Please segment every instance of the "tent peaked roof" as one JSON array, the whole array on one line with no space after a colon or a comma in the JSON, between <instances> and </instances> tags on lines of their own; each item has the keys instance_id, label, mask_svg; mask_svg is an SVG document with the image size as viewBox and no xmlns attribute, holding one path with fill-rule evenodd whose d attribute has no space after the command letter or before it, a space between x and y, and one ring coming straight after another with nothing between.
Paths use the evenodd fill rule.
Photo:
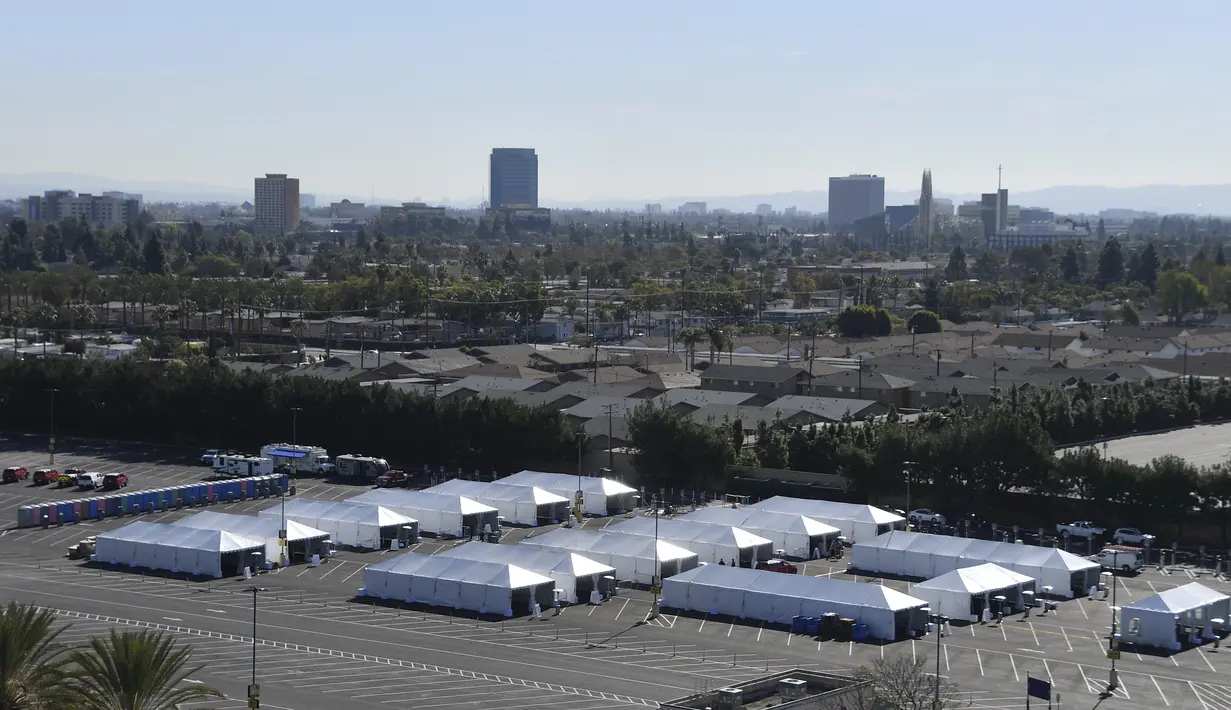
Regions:
<instances>
[{"instance_id":1,"label":"tent peaked roof","mask_svg":"<svg viewBox=\"0 0 1231 710\"><path fill-rule=\"evenodd\" d=\"M752 508L739 508L710 506L682 515L680 519L730 525L747 529L773 530L796 533L801 533L811 536L840 534L840 529L801 514L763 510Z\"/></svg>"},{"instance_id":2,"label":"tent peaked roof","mask_svg":"<svg viewBox=\"0 0 1231 710\"><path fill-rule=\"evenodd\" d=\"M648 516L643 516L605 527L605 532L659 537L671 540L700 542L731 545L743 549L764 545L773 545L771 540L734 526L682 519L655 519Z\"/></svg>"},{"instance_id":3,"label":"tent peaked roof","mask_svg":"<svg viewBox=\"0 0 1231 710\"><path fill-rule=\"evenodd\" d=\"M137 521L116 530L98 535L112 539L171 545L192 549L223 553L265 548L265 539L242 534L171 524L152 523L143 521Z\"/></svg>"},{"instance_id":4,"label":"tent peaked roof","mask_svg":"<svg viewBox=\"0 0 1231 710\"><path fill-rule=\"evenodd\" d=\"M916 588L966 592L972 594L980 594L985 592L1009 588L1019 584L1030 582L1032 578L1004 568L992 563L988 563L954 570L927 581L914 585Z\"/></svg>"},{"instance_id":5,"label":"tent peaked roof","mask_svg":"<svg viewBox=\"0 0 1231 710\"><path fill-rule=\"evenodd\" d=\"M614 572L614 568L600 563L577 553L474 541L436 553L440 556L507 563L540 573L547 571L564 572L577 576L582 576L595 574L608 575Z\"/></svg>"},{"instance_id":6,"label":"tent peaked roof","mask_svg":"<svg viewBox=\"0 0 1231 710\"><path fill-rule=\"evenodd\" d=\"M637 490L612 479L593 477L580 477L573 474L555 473L524 470L498 480L497 483L524 486L539 486L548 490L563 488L575 490L579 487L586 492L616 495L635 493Z\"/></svg>"},{"instance_id":7,"label":"tent peaked roof","mask_svg":"<svg viewBox=\"0 0 1231 710\"><path fill-rule=\"evenodd\" d=\"M387 505L391 507L458 513L463 515L495 513L498 509L459 495L425 491L396 490L387 488L380 488L369 491L349 500L352 502L373 505Z\"/></svg>"},{"instance_id":8,"label":"tent peaked roof","mask_svg":"<svg viewBox=\"0 0 1231 710\"><path fill-rule=\"evenodd\" d=\"M378 505L370 505L345 501L328 501L304 498L285 501L287 515L311 518L373 524L381 526L403 525L416 522L414 519ZM281 513L281 504L276 504L261 511L262 514Z\"/></svg>"},{"instance_id":9,"label":"tent peaked roof","mask_svg":"<svg viewBox=\"0 0 1231 710\"><path fill-rule=\"evenodd\" d=\"M482 583L515 589L555 583L550 578L511 564L422 554L412 552L370 566L368 570L389 572L396 574L411 574L465 582Z\"/></svg>"},{"instance_id":10,"label":"tent peaked roof","mask_svg":"<svg viewBox=\"0 0 1231 710\"><path fill-rule=\"evenodd\" d=\"M823 513L825 517L883 524L891 524L903 521L903 517L874 506L833 501L795 498L786 496L775 496L750 506L758 509L799 514L806 516L812 514L819 516Z\"/></svg>"},{"instance_id":11,"label":"tent peaked roof","mask_svg":"<svg viewBox=\"0 0 1231 710\"><path fill-rule=\"evenodd\" d=\"M1179 613L1206 606L1229 598L1228 596L1198 583L1194 582L1182 586L1166 590L1155 595L1138 600L1125 606L1129 608Z\"/></svg>"},{"instance_id":12,"label":"tent peaked roof","mask_svg":"<svg viewBox=\"0 0 1231 710\"><path fill-rule=\"evenodd\" d=\"M261 538L277 537L282 522L270 517L259 517L208 511L203 511L176 521L177 525L208 530L215 530ZM288 540L292 541L328 537L327 532L288 519L285 522Z\"/></svg>"}]
</instances>

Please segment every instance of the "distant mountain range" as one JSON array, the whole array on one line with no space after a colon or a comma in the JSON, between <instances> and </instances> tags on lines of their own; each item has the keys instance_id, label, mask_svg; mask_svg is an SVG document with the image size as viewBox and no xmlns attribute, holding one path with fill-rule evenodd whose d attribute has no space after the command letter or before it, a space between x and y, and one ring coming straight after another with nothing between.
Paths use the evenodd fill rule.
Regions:
<instances>
[{"instance_id":1,"label":"distant mountain range","mask_svg":"<svg viewBox=\"0 0 1231 710\"><path fill-rule=\"evenodd\" d=\"M1010 192L1010 203L1023 206L1042 206L1061 214L1092 213L1111 208L1125 208L1169 214L1231 215L1231 184L1210 185L1154 185L1125 188L1097 186L1059 186L1030 191ZM147 201L204 202L216 201L237 202L253 199L251 185L241 188L210 185L185 181L134 181L68 173L31 173L18 175L0 175L0 198L19 198L53 189L71 189L78 192L95 193L114 190L141 193ZM575 208L641 211L647 203L659 203L668 211L688 201L705 201L710 209L725 208L740 212L753 212L758 204L771 204L776 211L792 206L812 212L827 212L827 192L822 189L754 195L669 197L637 199L596 199L580 201L543 200L543 206L562 209ZM918 198L918 192L888 191L886 195L886 204L911 204ZM304 191L315 195L318 205L340 200L345 196L314 192L304 186ZM952 199L956 203L978 199L979 195L937 193L937 197ZM472 207L479 202L477 198L444 201L447 206ZM376 204L397 204L410 198L375 198Z\"/></svg>"}]
</instances>

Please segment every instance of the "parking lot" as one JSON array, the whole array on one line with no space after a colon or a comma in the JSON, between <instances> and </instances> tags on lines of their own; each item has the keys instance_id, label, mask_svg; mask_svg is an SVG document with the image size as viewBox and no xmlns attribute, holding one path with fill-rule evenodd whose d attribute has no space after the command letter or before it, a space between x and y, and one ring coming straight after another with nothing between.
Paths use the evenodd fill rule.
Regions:
<instances>
[{"instance_id":1,"label":"parking lot","mask_svg":"<svg viewBox=\"0 0 1231 710\"><path fill-rule=\"evenodd\" d=\"M782 628L728 618L667 614L648 619L653 597L646 591L625 589L601 606L580 605L539 619L479 620L464 614L355 600L366 566L399 553L342 551L322 566L298 565L259 576L258 613L270 637L257 648L264 683L276 685L285 699L311 688L307 701L266 705L309 709L312 699L342 697L359 706L404 703L431 707L440 693L474 695L474 707L611 707L646 704L795 667L839 671L899 654L939 661L940 673L956 682L973 708L1023 708L1026 676L1052 679L1066 707L1155 707L1231 710L1231 651L1203 647L1164 657L1126 651L1117 663L1121 685L1110 697L1101 697L1108 680L1107 638L1111 621L1111 600L1082 598L1061 602L1057 614L1008 617L1003 623L954 625L937 647L937 635L888 644L823 642ZM0 530L0 597L29 599L74 612L177 627L223 683L242 681L250 671L251 647L217 632L249 638L252 600L244 580L189 581L132 570L108 569L65 560L65 547L78 539L140 519L170 522L193 511L186 509L47 529ZM1185 566L1165 575L1153 569L1115 580L1119 605L1194 580L1228 593L1231 585ZM878 583L909 593L910 583L848 574L845 561L804 563L803 574ZM339 500L363 490L308 480L300 486L300 495ZM205 471L192 465L147 463L150 480ZM276 499L212 506L226 512L251 513L277 505ZM0 510L30 492L20 483L0 488ZM411 549L427 554L462 542L425 540ZM607 519L588 519L584 529L602 529ZM533 531L515 530L505 540L520 539ZM417 696L409 687L435 688Z\"/></svg>"}]
</instances>

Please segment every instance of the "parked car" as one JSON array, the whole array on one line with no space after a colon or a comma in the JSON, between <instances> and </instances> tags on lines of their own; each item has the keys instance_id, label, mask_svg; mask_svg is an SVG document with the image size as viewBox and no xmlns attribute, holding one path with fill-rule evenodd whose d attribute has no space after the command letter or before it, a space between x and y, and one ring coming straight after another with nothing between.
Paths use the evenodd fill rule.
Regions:
<instances>
[{"instance_id":1,"label":"parked car","mask_svg":"<svg viewBox=\"0 0 1231 710\"><path fill-rule=\"evenodd\" d=\"M772 559L760 562L756 565L756 569L789 574L797 574L799 570L797 566L791 563L781 559Z\"/></svg>"},{"instance_id":2,"label":"parked car","mask_svg":"<svg viewBox=\"0 0 1231 710\"><path fill-rule=\"evenodd\" d=\"M57 488L73 487L77 485L78 478L82 473L86 473L86 469L76 468L69 468L59 474L55 480Z\"/></svg>"},{"instance_id":3,"label":"parked car","mask_svg":"<svg viewBox=\"0 0 1231 710\"><path fill-rule=\"evenodd\" d=\"M406 487L409 482L409 478L404 471L394 469L377 477L375 483L377 487L385 488L386 487Z\"/></svg>"},{"instance_id":4,"label":"parked car","mask_svg":"<svg viewBox=\"0 0 1231 710\"><path fill-rule=\"evenodd\" d=\"M4 483L14 483L21 480L25 480L29 478L29 470L25 467L10 467L3 470L2 478L0 479Z\"/></svg>"},{"instance_id":5,"label":"parked car","mask_svg":"<svg viewBox=\"0 0 1231 710\"><path fill-rule=\"evenodd\" d=\"M926 523L933 523L943 525L946 521L945 516L930 509L924 508L911 510L907 516L907 521L913 524Z\"/></svg>"},{"instance_id":6,"label":"parked car","mask_svg":"<svg viewBox=\"0 0 1231 710\"><path fill-rule=\"evenodd\" d=\"M1072 537L1085 537L1087 538L1100 536L1105 533L1105 529L1097 526L1092 521L1075 521L1068 524L1057 524L1056 528L1057 532L1062 535L1066 534Z\"/></svg>"},{"instance_id":7,"label":"parked car","mask_svg":"<svg viewBox=\"0 0 1231 710\"><path fill-rule=\"evenodd\" d=\"M108 473L103 477L102 490L117 490L128 485L129 481L127 475L120 473Z\"/></svg>"},{"instance_id":8,"label":"parked car","mask_svg":"<svg viewBox=\"0 0 1231 710\"><path fill-rule=\"evenodd\" d=\"M86 471L78 475L76 483L79 490L92 490L97 488L101 488L104 478L104 474L97 472L90 472Z\"/></svg>"},{"instance_id":9,"label":"parked car","mask_svg":"<svg viewBox=\"0 0 1231 710\"><path fill-rule=\"evenodd\" d=\"M207 449L200 457L200 464L206 466L212 466L214 460L221 452L217 449Z\"/></svg>"},{"instance_id":10,"label":"parked car","mask_svg":"<svg viewBox=\"0 0 1231 710\"><path fill-rule=\"evenodd\" d=\"M1156 541L1156 536L1144 533L1137 528L1123 527L1115 530L1112 536L1113 541L1119 545L1132 545L1153 546Z\"/></svg>"},{"instance_id":11,"label":"parked car","mask_svg":"<svg viewBox=\"0 0 1231 710\"><path fill-rule=\"evenodd\" d=\"M34 471L32 482L36 485L45 485L57 480L59 472L53 469L47 468L41 468Z\"/></svg>"}]
</instances>

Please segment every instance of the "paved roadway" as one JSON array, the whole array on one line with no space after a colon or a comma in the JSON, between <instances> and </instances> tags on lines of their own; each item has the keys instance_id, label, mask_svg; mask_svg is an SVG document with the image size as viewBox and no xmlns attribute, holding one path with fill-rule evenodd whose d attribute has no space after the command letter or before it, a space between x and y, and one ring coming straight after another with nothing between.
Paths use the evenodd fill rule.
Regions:
<instances>
[{"instance_id":1,"label":"paved roadway","mask_svg":"<svg viewBox=\"0 0 1231 710\"><path fill-rule=\"evenodd\" d=\"M1128 437L1107 442L1107 456L1122 459L1134 465L1147 465L1156 458L1168 454L1179 456L1200 468L1228 462L1231 458L1231 424L1214 424L1193 427L1165 433ZM1097 449L1103 450L1100 444Z\"/></svg>"},{"instance_id":2,"label":"paved roadway","mask_svg":"<svg viewBox=\"0 0 1231 710\"><path fill-rule=\"evenodd\" d=\"M299 565L257 578L264 591L258 601L258 674L263 687L263 706L291 710L324 710L344 703L358 710L387 706L499 708L611 708L644 705L794 667L841 671L895 653L940 660L941 673L957 683L974 708L1023 708L1026 674L1053 679L1067 707L1231 710L1231 652L1202 647L1171 656L1125 654L1118 664L1123 687L1099 702L1109 668L1104 652L1110 620L1110 601L1082 599L1063 602L1057 615L1012 618L1003 624L955 626L936 654L936 636L884 645L822 642L775 627L724 618L668 614L646 621L652 598L644 591L624 590L608 603L573 607L542 619L480 620L429 610L353 602L367 566L398 552L344 552L320 567ZM66 546L77 539L125 524L128 520L109 520L48 529L0 530L0 600L17 599L57 608L79 637L117 626L159 625L189 642L206 666L194 679L212 683L237 700L223 708L240 707L251 669L251 597L241 579L198 582L69 562L62 557ZM1190 570L1166 575L1154 571L1117 580L1119 604L1197 579ZM851 578L842 566L811 561L806 574ZM219 510L251 513L278 503L268 500L214 506ZM358 489L323 486L307 495L341 498ZM12 495L25 495L20 485L0 488L0 508L11 505ZM457 543L426 541L414 549L427 554ZM169 522L191 510L138 517ZM858 577L909 591L908 583ZM1229 592L1231 585L1201 577L1202 582ZM609 521L591 518L585 528L602 528Z\"/></svg>"}]
</instances>

